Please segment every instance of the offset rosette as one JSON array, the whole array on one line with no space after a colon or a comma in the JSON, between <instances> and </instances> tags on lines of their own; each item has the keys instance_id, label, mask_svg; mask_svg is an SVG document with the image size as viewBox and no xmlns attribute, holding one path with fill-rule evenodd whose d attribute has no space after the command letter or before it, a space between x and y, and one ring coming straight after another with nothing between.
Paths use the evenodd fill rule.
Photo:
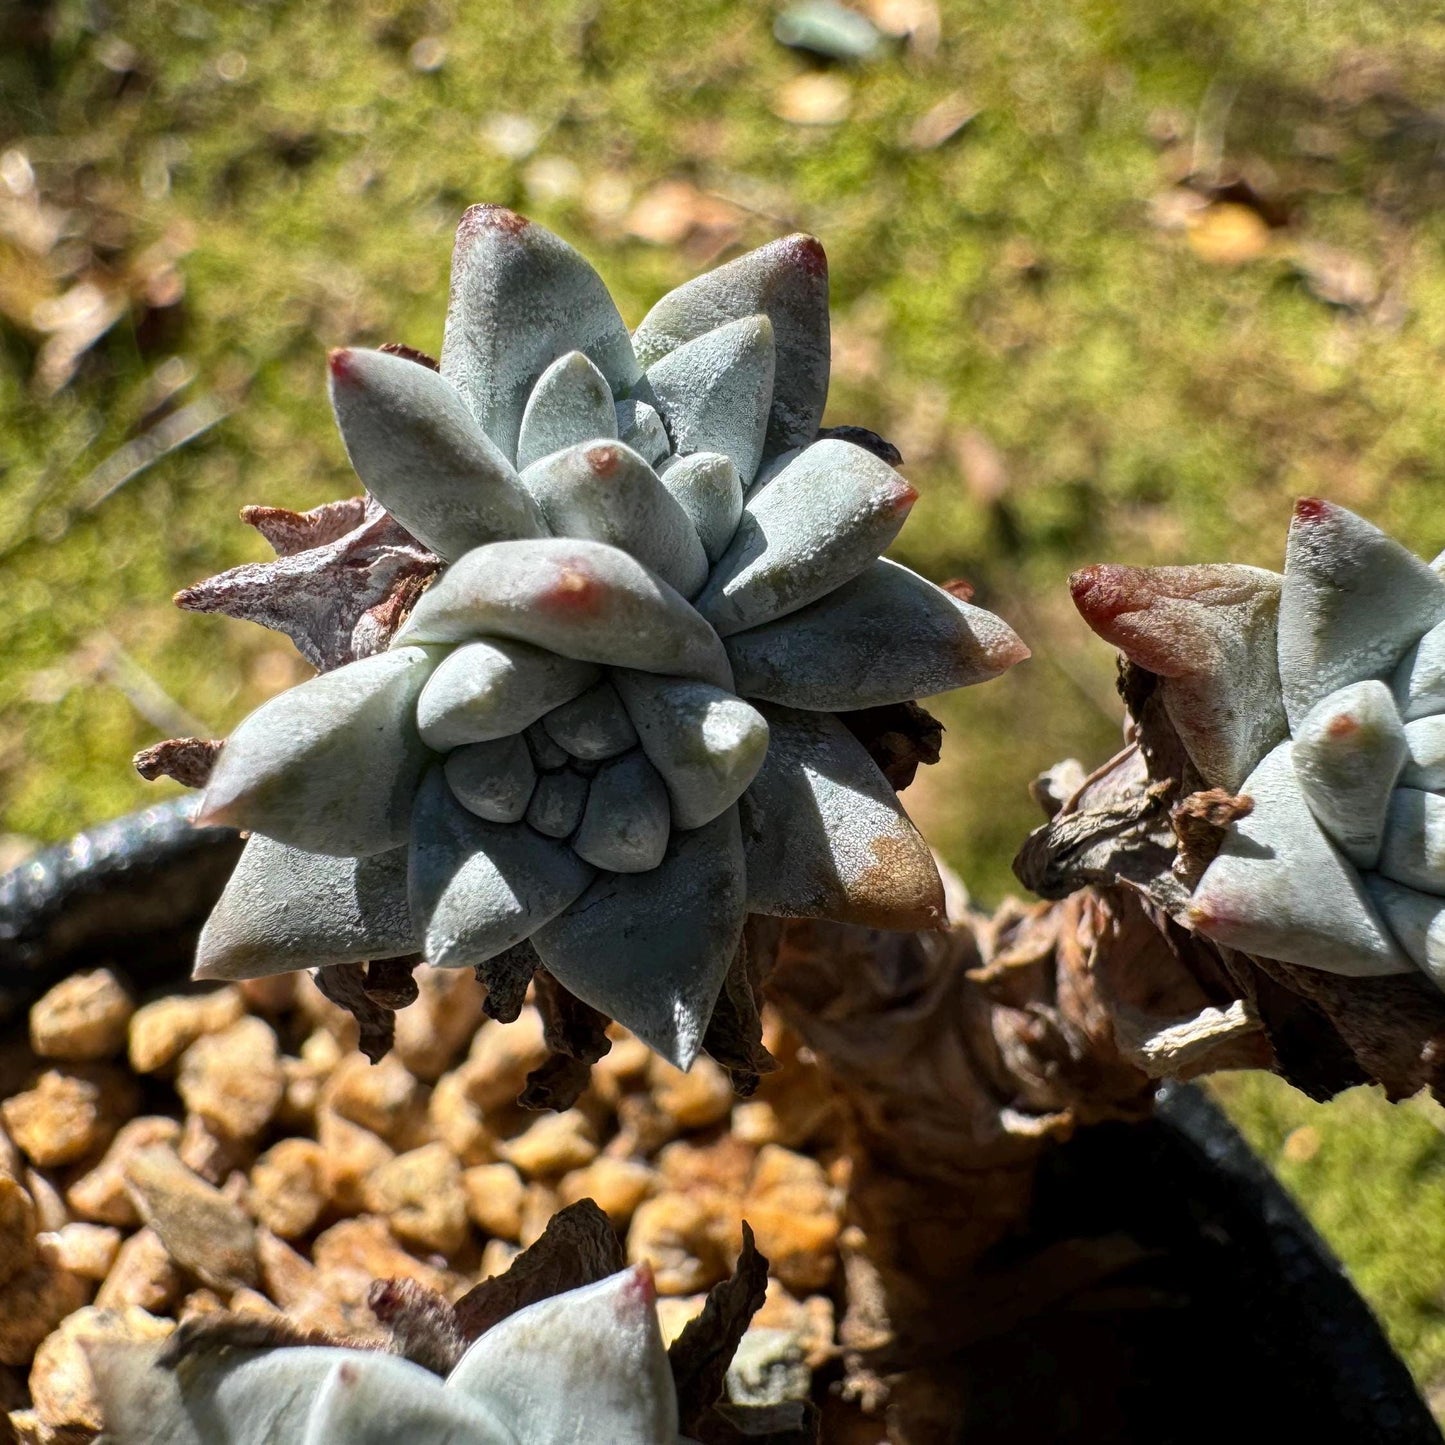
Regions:
<instances>
[{"instance_id":1,"label":"offset rosette","mask_svg":"<svg viewBox=\"0 0 1445 1445\"><path fill-rule=\"evenodd\" d=\"M1076 602L1090 626L1159 678L1163 708L1204 784L1247 796L1253 809L1235 820L1194 891L1188 917L1200 933L1243 952L1349 975L1389 975L1417 969L1445 989L1445 558L1428 565L1369 523L1339 506L1307 498L1296 505L1283 575L1232 565L1146 569L1094 566L1071 579Z\"/></svg>"},{"instance_id":2,"label":"offset rosette","mask_svg":"<svg viewBox=\"0 0 1445 1445\"><path fill-rule=\"evenodd\" d=\"M560 239L498 207L471 209L459 228L440 370L411 355L348 349L331 356L331 397L347 452L369 493L414 542L405 573L414 594L423 557L441 569L379 652L353 642L349 661L269 701L237 727L208 778L201 817L251 830L252 838L202 937L196 973L217 979L420 954L437 966L489 968L525 943L563 986L685 1068L700 1047L748 912L917 929L942 922L942 889L929 852L876 764L835 712L891 704L985 680L1028 655L1006 624L881 557L916 498L888 461L852 441L819 435L829 361L826 264L817 241L793 236L738 259L667 294L630 336L597 273ZM326 613L326 638L377 639L388 598L363 590L342 619ZM298 632L296 595L313 596L317 571L289 556L290 608L212 604ZM260 585L252 568L185 594L223 599ZM326 537L328 577L343 572L351 542ZM393 555L367 551L369 577Z\"/></svg>"}]
</instances>

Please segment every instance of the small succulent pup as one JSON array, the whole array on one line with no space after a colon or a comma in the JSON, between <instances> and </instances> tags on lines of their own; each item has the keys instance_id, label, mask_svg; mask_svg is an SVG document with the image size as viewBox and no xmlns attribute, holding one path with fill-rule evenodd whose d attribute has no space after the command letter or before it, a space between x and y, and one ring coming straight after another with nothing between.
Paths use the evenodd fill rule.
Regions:
<instances>
[{"instance_id":1,"label":"small succulent pup","mask_svg":"<svg viewBox=\"0 0 1445 1445\"><path fill-rule=\"evenodd\" d=\"M475 206L460 222L440 368L405 348L333 352L330 393L344 444L370 497L301 514L254 508L248 515L283 555L189 589L181 605L251 618L289 632L323 671L243 719L210 768L200 818L250 830L248 846L200 941L197 977L230 978L420 954L440 967L473 966L496 993L506 981L488 967L521 946L566 989L686 1068L702 1044L748 912L914 930L944 921L936 866L880 769L837 713L903 702L992 678L1029 654L1007 624L881 557L916 498L890 463L888 445L850 428L819 434L829 375L828 270L818 241L795 235L743 256L666 294L630 335L597 273L560 238L498 206Z\"/></svg>"},{"instance_id":2,"label":"small succulent pup","mask_svg":"<svg viewBox=\"0 0 1445 1445\"><path fill-rule=\"evenodd\" d=\"M1159 676L1164 710L1204 784L1247 799L1193 892L1187 918L1201 934L1245 953L1357 977L1419 971L1445 989L1445 556L1429 566L1367 521L1330 502L1304 498L1295 507L1283 575L1239 565L1152 568L1092 567L1071 579L1075 601L1091 626L1139 666Z\"/></svg>"},{"instance_id":3,"label":"small succulent pup","mask_svg":"<svg viewBox=\"0 0 1445 1445\"><path fill-rule=\"evenodd\" d=\"M568 1445L583 1440L629 1445L680 1445L678 1398L657 1318L651 1275L639 1265L586 1286L530 1304L487 1330L443 1377L401 1356L381 1350L324 1346L220 1349L168 1364L160 1362L164 1347L153 1343L96 1345L89 1356L106 1425L102 1440L118 1445L359 1445L415 1442L419 1445Z\"/></svg>"}]
</instances>

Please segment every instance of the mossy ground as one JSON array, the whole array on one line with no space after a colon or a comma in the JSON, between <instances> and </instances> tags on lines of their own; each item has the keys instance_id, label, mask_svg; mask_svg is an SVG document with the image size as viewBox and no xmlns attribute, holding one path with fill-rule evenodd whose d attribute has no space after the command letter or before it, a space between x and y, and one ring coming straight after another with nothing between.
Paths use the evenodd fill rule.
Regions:
<instances>
[{"instance_id":1,"label":"mossy ground","mask_svg":"<svg viewBox=\"0 0 1445 1445\"><path fill-rule=\"evenodd\" d=\"M169 608L176 587L266 550L234 517L247 501L305 507L354 487L324 401L321 358L331 344L401 339L434 353L440 342L451 228L465 203L486 198L518 207L572 239L597 261L630 316L725 249L802 228L824 237L831 259L839 343L831 421L869 425L898 443L923 494L897 555L937 578L962 575L1035 646L1035 659L999 683L945 701L946 761L914 789L914 812L985 901L1010 888L1009 858L1034 819L1024 784L1061 756L1101 760L1119 736L1111 657L1074 616L1062 579L1088 561L1240 560L1278 566L1291 498L1317 492L1358 508L1429 555L1445 545L1445 261L1441 212L1445 21L1423 0L1119 0L1064 4L945 0L936 47L909 45L824 81L848 118L816 126L786 120L810 63L774 43L768 7L711 0L535 0L527 5L157 1L103 12L65 0L24 8L0 54L0 141L32 162L40 192L71 207L54 249L37 257L0 224L0 586L8 624L0 685L0 830L49 839L157 796L126 765L135 747L191 725L214 735L301 671L273 635ZM1320 1109L1268 1081L1231 1081L1224 1096L1347 1260L1424 1382L1445 1375L1445 1145L1434 1112L1356 1096ZM51 399L37 394L34 306L87 276L111 287L175 252L185 298L123 317L82 359L76 377ZM200 401L227 418L96 503L98 466L169 407ZM949 96L977 115L945 144L917 149L913 127ZM877 10L929 19L929 0L887 0ZM1315 1154L1281 1144L1302 1125L1319 1131ZM1194 210L1177 183L1197 177Z\"/></svg>"}]
</instances>

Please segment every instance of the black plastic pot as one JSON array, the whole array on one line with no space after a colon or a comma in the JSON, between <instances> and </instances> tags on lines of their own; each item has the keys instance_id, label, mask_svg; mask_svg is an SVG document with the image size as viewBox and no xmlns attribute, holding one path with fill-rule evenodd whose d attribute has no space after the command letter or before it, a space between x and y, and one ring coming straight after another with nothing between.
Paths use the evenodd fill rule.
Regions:
<instances>
[{"instance_id":1,"label":"black plastic pot","mask_svg":"<svg viewBox=\"0 0 1445 1445\"><path fill-rule=\"evenodd\" d=\"M1148 1123L1091 1127L1048 1154L1040 1170L1032 1214L1015 1247L1020 1258L1055 1247L1076 1255L1093 1247L1133 1259L1092 1289L1075 1290L1006 1331L991 1333L958 1357L970 1409L955 1438L970 1445L1021 1445L1034 1441L1089 1445L1283 1445L1430 1445L1442 1438L1410 1375L1334 1257L1282 1188L1204 1092L1190 1085L1161 1089L1157 1114ZM0 1027L16 1020L33 999L72 969L113 960L143 989L183 979L195 936L240 850L236 835L225 829L194 830L184 799L94 829L0 878Z\"/></svg>"}]
</instances>

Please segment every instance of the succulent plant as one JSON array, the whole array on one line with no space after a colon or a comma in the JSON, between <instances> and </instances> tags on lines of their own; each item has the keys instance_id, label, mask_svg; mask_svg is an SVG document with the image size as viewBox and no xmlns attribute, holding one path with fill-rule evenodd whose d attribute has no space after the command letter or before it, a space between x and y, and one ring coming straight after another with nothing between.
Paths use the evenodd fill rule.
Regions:
<instances>
[{"instance_id":1,"label":"succulent plant","mask_svg":"<svg viewBox=\"0 0 1445 1445\"><path fill-rule=\"evenodd\" d=\"M93 1345L90 1360L105 1423L104 1439L118 1445L316 1445L408 1441L423 1445L572 1445L583 1440L632 1445L679 1445L679 1401L658 1323L651 1274L638 1265L591 1284L528 1305L490 1327L443 1377L408 1359L382 1350L315 1345L211 1350L170 1364L157 1343Z\"/></svg>"},{"instance_id":2,"label":"succulent plant","mask_svg":"<svg viewBox=\"0 0 1445 1445\"><path fill-rule=\"evenodd\" d=\"M876 763L837 713L910 700L991 678L1028 654L1008 625L881 556L916 499L877 439L849 427L820 433L829 369L827 267L818 241L795 235L743 256L664 295L630 336L597 273L562 240L500 207L476 206L460 222L440 367L403 348L333 352L330 391L343 441L370 497L301 514L254 508L249 517L277 544L278 561L239 569L182 594L182 604L245 616L292 633L323 674L272 699L240 723L211 766L200 818L247 828L252 838L200 941L197 976L227 978L420 954L436 966L488 968L526 945L562 986L685 1068L699 1050L748 912L912 929L942 922L942 889L930 854Z\"/></svg>"},{"instance_id":3,"label":"succulent plant","mask_svg":"<svg viewBox=\"0 0 1445 1445\"><path fill-rule=\"evenodd\" d=\"M1346 975L1375 976L1419 971L1445 989L1445 557L1429 566L1373 525L1336 504L1307 498L1296 504L1283 574L1236 565L1151 568L1092 567L1071 579L1076 602L1090 626L1158 678L1163 709L1204 785L1243 796L1188 905L1188 921L1209 939L1246 953Z\"/></svg>"}]
</instances>

